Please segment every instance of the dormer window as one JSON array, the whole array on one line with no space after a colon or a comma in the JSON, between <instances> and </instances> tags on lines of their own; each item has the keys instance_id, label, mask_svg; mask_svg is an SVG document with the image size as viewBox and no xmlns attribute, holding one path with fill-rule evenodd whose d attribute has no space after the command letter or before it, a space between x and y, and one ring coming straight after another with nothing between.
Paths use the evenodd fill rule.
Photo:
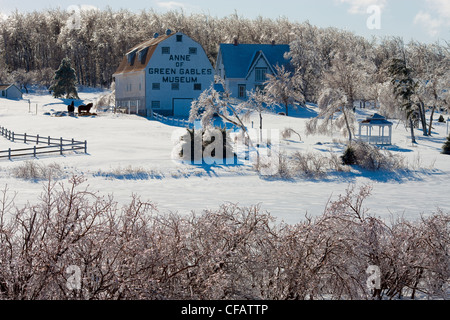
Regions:
<instances>
[{"instance_id":1,"label":"dormer window","mask_svg":"<svg viewBox=\"0 0 450 320\"><path fill-rule=\"evenodd\" d=\"M149 48L148 47L143 49L138 53L138 58L142 65L143 64L144 64L146 59L147 53Z\"/></svg>"},{"instance_id":2,"label":"dormer window","mask_svg":"<svg viewBox=\"0 0 450 320\"><path fill-rule=\"evenodd\" d=\"M130 65L130 66L134 64L134 60L136 55L136 51L138 50L136 50L129 52L127 55L128 64Z\"/></svg>"},{"instance_id":3,"label":"dormer window","mask_svg":"<svg viewBox=\"0 0 450 320\"><path fill-rule=\"evenodd\" d=\"M181 35L177 35L176 38L176 42L182 42L183 40L183 36Z\"/></svg>"}]
</instances>

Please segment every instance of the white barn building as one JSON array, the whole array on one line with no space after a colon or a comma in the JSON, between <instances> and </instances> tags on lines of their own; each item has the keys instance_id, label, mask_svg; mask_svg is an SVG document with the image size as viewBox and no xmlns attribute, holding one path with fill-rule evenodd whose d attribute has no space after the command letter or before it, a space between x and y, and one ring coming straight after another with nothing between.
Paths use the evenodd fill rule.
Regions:
<instances>
[{"instance_id":1,"label":"white barn building","mask_svg":"<svg viewBox=\"0 0 450 320\"><path fill-rule=\"evenodd\" d=\"M241 99L247 99L247 92L259 88L263 88L264 84L267 80L267 74L275 75L275 65L289 67L290 63L284 56L290 49L289 45L277 44L273 41L272 44L240 44L236 41L232 44L220 44L218 56L215 70L216 75L220 77L225 85L225 89L230 92L231 97Z\"/></svg>"},{"instance_id":2,"label":"white barn building","mask_svg":"<svg viewBox=\"0 0 450 320\"><path fill-rule=\"evenodd\" d=\"M198 98L201 93L212 85L214 81L214 70L204 50L200 44L181 32L173 33L169 30L163 35L155 34L154 38L138 45L133 48L126 54L117 70L113 75L116 85L116 107L125 108L128 112L150 117L153 111L165 116L185 117L189 116L192 101Z\"/></svg>"},{"instance_id":3,"label":"white barn building","mask_svg":"<svg viewBox=\"0 0 450 320\"><path fill-rule=\"evenodd\" d=\"M12 99L22 99L23 95L22 92L16 85L12 84L0 84L0 96L1 98Z\"/></svg>"}]
</instances>

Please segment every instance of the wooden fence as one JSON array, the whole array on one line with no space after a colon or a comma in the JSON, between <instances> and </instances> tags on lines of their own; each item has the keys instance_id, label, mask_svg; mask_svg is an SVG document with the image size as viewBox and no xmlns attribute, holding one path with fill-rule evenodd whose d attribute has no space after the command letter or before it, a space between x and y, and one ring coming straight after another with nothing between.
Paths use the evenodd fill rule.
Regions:
<instances>
[{"instance_id":1,"label":"wooden fence","mask_svg":"<svg viewBox=\"0 0 450 320\"><path fill-rule=\"evenodd\" d=\"M70 152L83 150L82 151L87 154L87 141L81 142L73 139L69 140L61 138L44 137L39 135L30 135L26 133L22 134L18 134L1 126L0 128L1 135L7 139L13 142L33 143L37 144L31 148L11 149L0 151L0 159L6 158L10 160L14 157L20 157L31 156L36 157L37 155L57 153L61 155L65 152L72 151Z\"/></svg>"},{"instance_id":2,"label":"wooden fence","mask_svg":"<svg viewBox=\"0 0 450 320\"><path fill-rule=\"evenodd\" d=\"M170 125L181 127L193 128L194 126L194 124L186 120L182 119L175 118L163 116L157 113L153 112L153 117L157 120L163 123Z\"/></svg>"}]
</instances>

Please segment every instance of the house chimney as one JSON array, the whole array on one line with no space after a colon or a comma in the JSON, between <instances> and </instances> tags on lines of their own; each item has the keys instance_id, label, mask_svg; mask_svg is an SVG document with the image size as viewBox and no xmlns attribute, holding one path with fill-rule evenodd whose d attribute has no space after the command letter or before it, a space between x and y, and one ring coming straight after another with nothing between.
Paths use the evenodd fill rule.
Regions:
<instances>
[{"instance_id":1,"label":"house chimney","mask_svg":"<svg viewBox=\"0 0 450 320\"><path fill-rule=\"evenodd\" d=\"M238 39L236 36L234 39L234 46L238 46Z\"/></svg>"}]
</instances>

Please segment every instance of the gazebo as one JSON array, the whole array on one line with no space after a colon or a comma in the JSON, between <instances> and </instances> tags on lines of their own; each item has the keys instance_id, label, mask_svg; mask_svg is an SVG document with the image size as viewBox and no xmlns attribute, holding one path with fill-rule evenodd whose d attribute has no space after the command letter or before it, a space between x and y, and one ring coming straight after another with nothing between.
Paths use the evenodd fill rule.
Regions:
<instances>
[{"instance_id":1,"label":"gazebo","mask_svg":"<svg viewBox=\"0 0 450 320\"><path fill-rule=\"evenodd\" d=\"M386 118L376 113L372 116L360 122L359 127L359 140L370 144L379 145L392 145L392 129L393 123L386 120Z\"/></svg>"}]
</instances>

